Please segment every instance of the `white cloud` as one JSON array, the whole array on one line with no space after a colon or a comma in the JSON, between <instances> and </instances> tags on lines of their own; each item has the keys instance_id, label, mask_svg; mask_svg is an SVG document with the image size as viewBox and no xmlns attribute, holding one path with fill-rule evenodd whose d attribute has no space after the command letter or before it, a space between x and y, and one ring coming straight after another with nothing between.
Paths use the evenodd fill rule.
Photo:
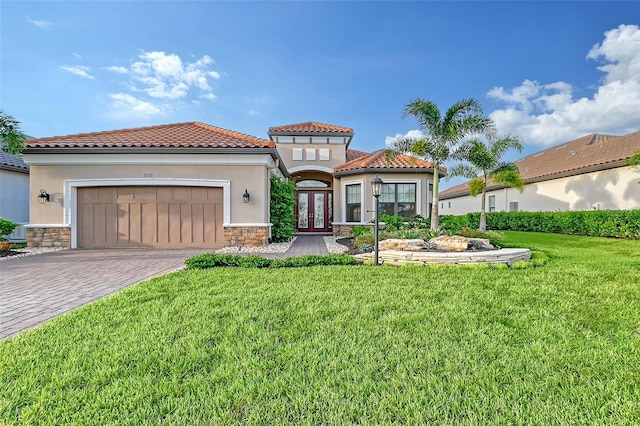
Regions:
<instances>
[{"instance_id":1,"label":"white cloud","mask_svg":"<svg viewBox=\"0 0 640 426\"><path fill-rule=\"evenodd\" d=\"M134 90L145 93L149 96L156 99L181 99L186 97L190 91L196 91L201 96L211 100L215 99L210 81L220 79L220 73L209 69L214 62L207 54L191 63L184 63L178 55L166 53L162 51L153 51L151 52L143 52L139 57L139 61L133 63L128 71L132 78ZM107 67L112 71L123 73L124 67Z\"/></svg>"},{"instance_id":2,"label":"white cloud","mask_svg":"<svg viewBox=\"0 0 640 426\"><path fill-rule=\"evenodd\" d=\"M248 113L249 116L256 116L261 114L261 112L257 110L250 110Z\"/></svg>"},{"instance_id":3,"label":"white cloud","mask_svg":"<svg viewBox=\"0 0 640 426\"><path fill-rule=\"evenodd\" d=\"M89 74L88 71L90 70L88 67L84 66L71 66L66 65L59 67L63 70L74 74L84 78L91 79L95 79L95 77L94 76Z\"/></svg>"},{"instance_id":4,"label":"white cloud","mask_svg":"<svg viewBox=\"0 0 640 426\"><path fill-rule=\"evenodd\" d=\"M565 82L556 82L541 85L538 81L526 80L519 86L508 90L497 86L488 92L488 96L506 103L506 108L494 111L490 115L495 122L500 133L509 133L521 136L525 142L543 145L551 145L577 138L590 133L626 134L640 129L639 115L640 107L640 28L636 25L621 25L616 28L606 32L603 42L595 45L588 52L587 59L596 60L603 64L596 69L604 72L603 79L592 97L574 98L572 85Z\"/></svg>"},{"instance_id":5,"label":"white cloud","mask_svg":"<svg viewBox=\"0 0 640 426\"><path fill-rule=\"evenodd\" d=\"M104 68L106 69L106 70L120 74L128 74L128 72L129 72L127 68L120 66L109 66Z\"/></svg>"},{"instance_id":6,"label":"white cloud","mask_svg":"<svg viewBox=\"0 0 640 426\"><path fill-rule=\"evenodd\" d=\"M218 98L212 93L208 93L201 96L203 98L209 99L210 101L214 101Z\"/></svg>"},{"instance_id":7,"label":"white cloud","mask_svg":"<svg viewBox=\"0 0 640 426\"><path fill-rule=\"evenodd\" d=\"M163 113L161 108L151 103L136 98L130 94L122 93L118 93L109 95L113 101L111 105L116 115L125 118L137 117L140 118L149 118L153 116L160 115Z\"/></svg>"},{"instance_id":8,"label":"white cloud","mask_svg":"<svg viewBox=\"0 0 640 426\"><path fill-rule=\"evenodd\" d=\"M30 23L42 30L49 30L52 26L53 28L53 23L43 20L34 20L27 16L26 18L26 22Z\"/></svg>"},{"instance_id":9,"label":"white cloud","mask_svg":"<svg viewBox=\"0 0 640 426\"><path fill-rule=\"evenodd\" d=\"M392 137L388 135L385 139L385 146L389 147L394 143L402 139L420 139L424 137L421 131L417 130L409 130L405 135L399 134L399 133Z\"/></svg>"}]
</instances>

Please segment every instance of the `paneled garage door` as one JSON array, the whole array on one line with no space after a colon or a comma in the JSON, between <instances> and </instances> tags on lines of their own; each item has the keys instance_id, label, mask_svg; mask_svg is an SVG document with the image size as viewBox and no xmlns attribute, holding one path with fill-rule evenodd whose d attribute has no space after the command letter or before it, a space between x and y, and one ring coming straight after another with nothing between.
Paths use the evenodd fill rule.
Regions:
<instances>
[{"instance_id":1,"label":"paneled garage door","mask_svg":"<svg viewBox=\"0 0 640 426\"><path fill-rule=\"evenodd\" d=\"M150 246L199 247L220 247L224 245L223 226L223 195L222 188L197 187L143 186L125 186L121 187L100 187L78 188L78 247Z\"/></svg>"}]
</instances>

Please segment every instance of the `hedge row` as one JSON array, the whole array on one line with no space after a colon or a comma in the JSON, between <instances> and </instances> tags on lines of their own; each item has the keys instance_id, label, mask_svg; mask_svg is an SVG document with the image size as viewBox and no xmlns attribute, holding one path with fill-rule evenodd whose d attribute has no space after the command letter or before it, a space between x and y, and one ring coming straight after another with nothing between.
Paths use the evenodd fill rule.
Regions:
<instances>
[{"instance_id":1,"label":"hedge row","mask_svg":"<svg viewBox=\"0 0 640 426\"><path fill-rule=\"evenodd\" d=\"M256 255L249 255L245 256L230 254L205 253L186 259L185 264L187 269L207 269L217 267L265 268L302 267L306 266L331 265L355 265L359 263L355 258L345 254L332 254L323 256L317 255L308 255L296 257L290 257L283 259L270 259Z\"/></svg>"},{"instance_id":2,"label":"hedge row","mask_svg":"<svg viewBox=\"0 0 640 426\"><path fill-rule=\"evenodd\" d=\"M541 232L590 236L636 239L640 239L640 210L595 210L593 211L525 212L495 212L487 213L487 229L496 230L509 230L533 232ZM480 213L470 213L460 216L441 216L440 225L444 228L455 231L461 227L466 226L473 228L478 228L480 219Z\"/></svg>"}]
</instances>

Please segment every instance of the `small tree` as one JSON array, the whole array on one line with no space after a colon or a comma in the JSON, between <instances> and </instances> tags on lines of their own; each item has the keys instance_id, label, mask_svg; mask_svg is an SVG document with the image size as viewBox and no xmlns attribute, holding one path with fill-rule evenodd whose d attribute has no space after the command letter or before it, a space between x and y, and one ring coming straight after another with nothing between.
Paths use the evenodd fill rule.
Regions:
<instances>
[{"instance_id":1,"label":"small tree","mask_svg":"<svg viewBox=\"0 0 640 426\"><path fill-rule=\"evenodd\" d=\"M5 113L0 108L0 139L2 143L2 149L9 154L19 155L24 149L26 144L26 136L20 131L20 122L10 115Z\"/></svg>"},{"instance_id":2,"label":"small tree","mask_svg":"<svg viewBox=\"0 0 640 426\"><path fill-rule=\"evenodd\" d=\"M453 156L456 146L466 138L476 134L494 135L494 123L488 118L484 116L480 103L474 99L466 99L459 101L453 105L442 115L435 103L419 99L415 99L405 106L403 116L413 115L418 123L420 131L424 134L424 138L406 138L393 142L387 153L389 158L399 154L407 154L413 157L430 161L434 164L432 205L431 218L431 229L437 229L439 217L439 172L442 165Z\"/></svg>"},{"instance_id":3,"label":"small tree","mask_svg":"<svg viewBox=\"0 0 640 426\"><path fill-rule=\"evenodd\" d=\"M272 176L270 191L271 195L270 208L270 215L272 226L271 232L273 242L289 242L293 236L295 225L295 216L294 212L295 204L295 182L283 179L277 176Z\"/></svg>"},{"instance_id":4,"label":"small tree","mask_svg":"<svg viewBox=\"0 0 640 426\"><path fill-rule=\"evenodd\" d=\"M510 162L503 162L502 158L509 149L515 149L520 152L523 148L517 137L509 136L499 139L492 139L485 143L479 139L475 139L465 142L456 154L457 158L465 160L470 164L460 164L448 170L450 176L462 176L472 180L469 183L470 195L474 197L481 193L481 212L479 228L480 232L486 232L486 193L490 178L493 183L506 186L518 188L522 191L524 187L524 180L515 164Z\"/></svg>"}]
</instances>

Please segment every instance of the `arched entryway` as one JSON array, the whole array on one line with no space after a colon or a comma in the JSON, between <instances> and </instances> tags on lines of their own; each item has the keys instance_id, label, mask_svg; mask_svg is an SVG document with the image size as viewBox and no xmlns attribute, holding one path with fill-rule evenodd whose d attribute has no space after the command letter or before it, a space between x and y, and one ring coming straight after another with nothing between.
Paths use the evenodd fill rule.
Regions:
<instances>
[{"instance_id":1,"label":"arched entryway","mask_svg":"<svg viewBox=\"0 0 640 426\"><path fill-rule=\"evenodd\" d=\"M298 172L293 178L296 183L296 205L295 209L296 219L296 231L299 233L332 233L332 228L331 224L333 220L333 198L332 177L330 174L317 171L308 171L306 172Z\"/></svg>"}]
</instances>

